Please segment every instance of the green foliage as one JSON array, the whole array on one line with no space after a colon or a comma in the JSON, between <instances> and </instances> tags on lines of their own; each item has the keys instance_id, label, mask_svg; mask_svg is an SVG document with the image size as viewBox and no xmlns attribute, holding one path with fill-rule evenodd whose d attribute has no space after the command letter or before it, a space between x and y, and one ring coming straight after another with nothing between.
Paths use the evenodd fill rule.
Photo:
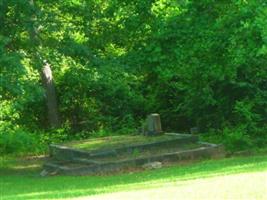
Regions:
<instances>
[{"instance_id":1,"label":"green foliage","mask_svg":"<svg viewBox=\"0 0 267 200\"><path fill-rule=\"evenodd\" d=\"M109 131L127 133L139 126L141 121L148 113L157 112L161 114L164 130L179 131L188 131L190 127L197 127L204 133L214 128L216 137L222 129L225 144L231 149L240 145L240 150L257 144L264 145L266 136L267 110L267 3L263 0L239 1L189 0L123 1L119 0L113 1L45 1L14 1L0 0L0 91L0 123L7 124L32 132L41 132L48 124L44 91L42 87L40 75L43 60L47 60L51 65L57 90L62 126L68 127L62 137L73 137L72 132L83 132L76 137L89 137L88 132L98 135L107 135ZM61 139L61 131L47 136L51 142L57 135ZM16 132L17 128L11 128L11 132Z\"/></svg>"},{"instance_id":2,"label":"green foliage","mask_svg":"<svg viewBox=\"0 0 267 200\"><path fill-rule=\"evenodd\" d=\"M11 126L11 124L5 124L1 123L0 126L0 152L1 154L6 153L14 153L14 152L23 154L24 153L28 152L32 152L32 149L36 150L37 142L37 138L32 134L23 129L23 128Z\"/></svg>"},{"instance_id":3,"label":"green foliage","mask_svg":"<svg viewBox=\"0 0 267 200\"><path fill-rule=\"evenodd\" d=\"M61 110L65 119L64 120L70 123L75 130L81 128L91 131L101 129L108 129L114 131L121 129L126 123L128 127L133 127L136 125L134 118L134 113L141 113L141 111L143 100L141 94L136 92L139 83L135 83L136 77L121 70L105 68L103 69L90 68L85 66L76 66L76 68L71 68L65 72L64 76L60 80L58 84L61 107Z\"/></svg>"},{"instance_id":4,"label":"green foliage","mask_svg":"<svg viewBox=\"0 0 267 200\"><path fill-rule=\"evenodd\" d=\"M13 154L18 155L33 154L31 155L46 153L48 150L48 145L52 143L61 143L68 140L77 139L82 139L84 135L80 134L75 137L70 135L67 127L58 129L52 129L47 132L40 130L31 131L31 130L24 128L20 126L15 126L9 123L5 123L1 122L0 125L0 154Z\"/></svg>"},{"instance_id":5,"label":"green foliage","mask_svg":"<svg viewBox=\"0 0 267 200\"><path fill-rule=\"evenodd\" d=\"M224 129L222 134L223 142L227 150L232 151L249 149L249 148L251 149L253 145L252 142L251 136L248 133L245 128L241 126L242 127L234 128L235 129L226 128Z\"/></svg>"}]
</instances>

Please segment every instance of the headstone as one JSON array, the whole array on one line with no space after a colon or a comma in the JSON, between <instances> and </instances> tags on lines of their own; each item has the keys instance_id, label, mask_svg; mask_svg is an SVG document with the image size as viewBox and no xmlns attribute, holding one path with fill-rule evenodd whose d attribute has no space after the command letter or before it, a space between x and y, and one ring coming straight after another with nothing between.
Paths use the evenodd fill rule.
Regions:
<instances>
[{"instance_id":1,"label":"headstone","mask_svg":"<svg viewBox=\"0 0 267 200\"><path fill-rule=\"evenodd\" d=\"M160 115L156 113L152 114L150 114L147 118L147 127L146 127L147 129L145 133L147 135L160 135L158 134L162 133L162 129L161 124Z\"/></svg>"}]
</instances>

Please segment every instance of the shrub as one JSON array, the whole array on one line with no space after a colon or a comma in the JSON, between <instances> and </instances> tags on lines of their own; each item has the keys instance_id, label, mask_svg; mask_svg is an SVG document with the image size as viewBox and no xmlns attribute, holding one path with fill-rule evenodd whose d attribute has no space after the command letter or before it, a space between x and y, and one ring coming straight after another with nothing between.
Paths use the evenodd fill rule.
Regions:
<instances>
[{"instance_id":1,"label":"shrub","mask_svg":"<svg viewBox=\"0 0 267 200\"><path fill-rule=\"evenodd\" d=\"M227 150L232 151L244 150L252 147L253 145L253 141L249 134L247 132L246 128L243 126L238 126L240 127L231 128L225 127L222 133L222 140Z\"/></svg>"},{"instance_id":2,"label":"shrub","mask_svg":"<svg viewBox=\"0 0 267 200\"><path fill-rule=\"evenodd\" d=\"M62 76L58 83L58 87L61 113L63 122L69 124L73 132L87 131L90 132L97 131L103 129L111 130L112 132L124 128L134 128L138 122L138 118L143 115L143 97L137 89L138 87L138 83L135 76L127 73L121 69L113 68L98 69L90 66L84 66L78 65L74 68L71 68L65 72L64 76Z\"/></svg>"},{"instance_id":3,"label":"shrub","mask_svg":"<svg viewBox=\"0 0 267 200\"><path fill-rule=\"evenodd\" d=\"M36 135L29 132L23 128L6 123L2 123L1 125L0 123L0 153L11 153L22 154L28 152L36 152L38 148L38 142L39 144L38 137L37 138Z\"/></svg>"}]
</instances>

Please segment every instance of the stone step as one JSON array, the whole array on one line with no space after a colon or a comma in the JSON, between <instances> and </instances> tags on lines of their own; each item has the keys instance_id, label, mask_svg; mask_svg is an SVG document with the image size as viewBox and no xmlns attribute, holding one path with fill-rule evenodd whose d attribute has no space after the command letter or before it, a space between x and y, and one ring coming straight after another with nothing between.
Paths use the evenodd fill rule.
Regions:
<instances>
[{"instance_id":1,"label":"stone step","mask_svg":"<svg viewBox=\"0 0 267 200\"><path fill-rule=\"evenodd\" d=\"M52 174L73 175L91 175L103 173L112 172L128 168L136 167L140 167L147 163L154 162L162 162L163 164L166 162L178 162L186 160L191 160L203 158L221 157L224 156L224 151L223 146L207 143L202 143L201 142L202 146L195 148L187 150L176 151L167 153L159 153L149 156L141 157L126 159L116 159L108 161L102 160L104 161L98 161L83 159L74 160L70 162L64 161L55 161L49 162L44 165L44 174L48 174L48 175Z\"/></svg>"},{"instance_id":2,"label":"stone step","mask_svg":"<svg viewBox=\"0 0 267 200\"><path fill-rule=\"evenodd\" d=\"M199 140L198 136L186 134L168 133L164 133L167 135L172 136L174 136L169 139L161 141L152 142L148 142L143 144L131 145L126 146L112 149L97 150L89 151L82 150L60 145L53 145L55 144L50 145L50 155L54 158L60 160L72 160L75 158L85 158L90 160L99 158L108 157L115 157L125 152L132 152L136 150L136 149L141 150L145 150L155 146L159 148L165 147L169 147L178 145L182 145L190 143L195 143L199 141Z\"/></svg>"}]
</instances>

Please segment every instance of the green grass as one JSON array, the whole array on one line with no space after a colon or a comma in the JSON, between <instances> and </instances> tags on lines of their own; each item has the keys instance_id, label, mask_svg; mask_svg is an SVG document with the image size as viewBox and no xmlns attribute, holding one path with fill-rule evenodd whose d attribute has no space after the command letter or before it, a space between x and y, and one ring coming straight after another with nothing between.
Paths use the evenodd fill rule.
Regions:
<instances>
[{"instance_id":1,"label":"green grass","mask_svg":"<svg viewBox=\"0 0 267 200\"><path fill-rule=\"evenodd\" d=\"M166 140L171 139L175 137L181 137L179 136L168 135L152 136L150 137L142 135L120 135L118 136L113 136L98 138L91 139L80 141L76 141L63 144L64 145L75 148L87 150L106 149L121 147L125 146L126 145L128 146L134 144L136 145L141 144Z\"/></svg>"},{"instance_id":2,"label":"green grass","mask_svg":"<svg viewBox=\"0 0 267 200\"><path fill-rule=\"evenodd\" d=\"M20 199L60 199L84 197L89 198L88 196L113 192L122 192L129 191L133 193L133 197L139 191L144 193L144 199L148 191L152 190L164 192L166 189L166 194L171 195L174 190L180 195L187 191L186 186L194 190L192 194L211 195L214 190L221 191L219 199L231 199L231 193L235 198L239 195L240 199L264 199L264 180L267 170L267 155L260 156L228 158L229 159L204 161L196 163L180 166L173 166L150 171L136 172L121 174L110 176L93 176L71 177L66 176L44 177L39 177L40 168L38 168L38 162L32 161L16 161L13 159L2 159L0 171L1 191L1 200ZM244 190L243 184L251 184L258 190L253 190L253 188L248 186L248 189ZM227 187L229 184L233 184L234 190L233 195ZM116 199L116 194L110 194L106 199ZM234 176L236 183L230 178ZM95 199L105 199L104 196ZM216 190L216 183L220 185ZM248 198L243 198L246 193Z\"/></svg>"}]
</instances>

